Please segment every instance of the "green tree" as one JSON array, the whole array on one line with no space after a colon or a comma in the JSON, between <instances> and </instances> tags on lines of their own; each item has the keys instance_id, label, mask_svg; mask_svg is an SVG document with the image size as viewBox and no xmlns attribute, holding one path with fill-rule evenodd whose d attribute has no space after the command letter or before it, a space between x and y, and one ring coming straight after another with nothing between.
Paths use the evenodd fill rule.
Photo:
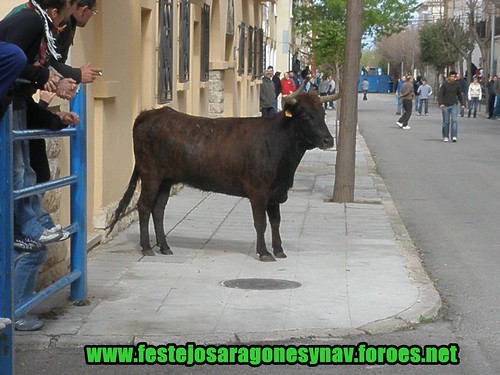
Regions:
<instances>
[{"instance_id":1,"label":"green tree","mask_svg":"<svg viewBox=\"0 0 500 375\"><path fill-rule=\"evenodd\" d=\"M446 36L447 34L447 23L445 20L441 20L434 23L427 24L420 29L420 42L421 58L422 62L427 63L434 67L437 72L443 72L445 68L456 63L459 57L459 52Z\"/></svg>"},{"instance_id":2,"label":"green tree","mask_svg":"<svg viewBox=\"0 0 500 375\"><path fill-rule=\"evenodd\" d=\"M341 78L340 90L342 99L346 99L340 110L340 124L339 137L337 141L337 156L333 202L352 202L354 198L356 127L357 123L357 78L359 74L361 51L361 34L373 39L401 31L409 22L417 4L416 0L314 0L310 3L294 7L295 29L309 46L315 63L329 70L338 69L342 66L345 73ZM342 72L337 75L337 81Z\"/></svg>"}]
</instances>

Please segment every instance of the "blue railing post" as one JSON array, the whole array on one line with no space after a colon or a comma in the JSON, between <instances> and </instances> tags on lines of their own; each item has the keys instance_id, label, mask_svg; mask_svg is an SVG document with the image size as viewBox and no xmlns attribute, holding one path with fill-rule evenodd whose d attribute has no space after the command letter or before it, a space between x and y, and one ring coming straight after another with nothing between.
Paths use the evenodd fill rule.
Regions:
<instances>
[{"instance_id":1,"label":"blue railing post","mask_svg":"<svg viewBox=\"0 0 500 375\"><path fill-rule=\"evenodd\" d=\"M0 317L7 318L13 320L14 315L13 294L12 278L13 270L13 253L12 249L13 237L13 200L12 196L13 178L12 168L13 160L12 125L12 108L10 105L7 112L0 120ZM0 333L0 369L2 374L14 374L14 342L13 321L11 326L6 327L4 331Z\"/></svg>"},{"instance_id":2,"label":"blue railing post","mask_svg":"<svg viewBox=\"0 0 500 375\"><path fill-rule=\"evenodd\" d=\"M78 229L73 235L71 243L71 271L81 271L80 277L71 284L71 291L70 298L74 301L83 301L86 297L87 275L87 267L86 263L87 255L87 239L86 220L87 216L86 197L87 180L86 175L86 162L87 156L86 149L87 145L86 138L87 114L86 105L86 86L81 83L79 92L71 102L71 110L80 116L80 124L78 125L76 134L70 137L71 157L71 175L78 175L78 183L71 186L71 222L77 224Z\"/></svg>"}]
</instances>

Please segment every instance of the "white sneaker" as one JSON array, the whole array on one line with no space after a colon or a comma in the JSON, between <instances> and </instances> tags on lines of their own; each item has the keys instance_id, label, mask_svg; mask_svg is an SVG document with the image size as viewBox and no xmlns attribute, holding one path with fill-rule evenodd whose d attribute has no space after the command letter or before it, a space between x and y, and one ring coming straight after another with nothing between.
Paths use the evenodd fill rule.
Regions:
<instances>
[{"instance_id":1,"label":"white sneaker","mask_svg":"<svg viewBox=\"0 0 500 375\"><path fill-rule=\"evenodd\" d=\"M397 126L401 128L403 128L403 124L398 121L397 123L396 121Z\"/></svg>"},{"instance_id":2,"label":"white sneaker","mask_svg":"<svg viewBox=\"0 0 500 375\"><path fill-rule=\"evenodd\" d=\"M50 230L45 230L42 234L38 240L41 244L46 244L58 241L62 236L62 232L58 232L54 233L49 231Z\"/></svg>"},{"instance_id":3,"label":"white sneaker","mask_svg":"<svg viewBox=\"0 0 500 375\"><path fill-rule=\"evenodd\" d=\"M62 231L62 228L60 224L57 224L51 228L46 229L47 232L54 233L58 233Z\"/></svg>"},{"instance_id":4,"label":"white sneaker","mask_svg":"<svg viewBox=\"0 0 500 375\"><path fill-rule=\"evenodd\" d=\"M457 142L457 137L453 137L452 140L452 142L455 142L453 143Z\"/></svg>"},{"instance_id":5,"label":"white sneaker","mask_svg":"<svg viewBox=\"0 0 500 375\"><path fill-rule=\"evenodd\" d=\"M449 140L449 138L448 137L444 137L443 140L444 142L448 142Z\"/></svg>"},{"instance_id":6,"label":"white sneaker","mask_svg":"<svg viewBox=\"0 0 500 375\"><path fill-rule=\"evenodd\" d=\"M409 130L412 128L408 125L401 128L405 130Z\"/></svg>"}]
</instances>

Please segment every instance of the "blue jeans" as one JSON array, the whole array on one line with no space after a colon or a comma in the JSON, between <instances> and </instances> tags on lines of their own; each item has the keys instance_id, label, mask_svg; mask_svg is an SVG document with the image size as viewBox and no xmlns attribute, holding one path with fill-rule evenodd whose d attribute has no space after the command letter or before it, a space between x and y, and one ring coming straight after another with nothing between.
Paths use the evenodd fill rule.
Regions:
<instances>
[{"instance_id":1,"label":"blue jeans","mask_svg":"<svg viewBox=\"0 0 500 375\"><path fill-rule=\"evenodd\" d=\"M496 94L498 95L495 95L495 100L494 111L493 115L496 117L500 116L500 95Z\"/></svg>"},{"instance_id":2,"label":"blue jeans","mask_svg":"<svg viewBox=\"0 0 500 375\"><path fill-rule=\"evenodd\" d=\"M43 250L38 252L28 254L15 261L13 283L14 281L14 305L18 306L28 300L33 296L36 284L36 281L39 270L47 258L47 250ZM18 257L22 254L14 250L14 257Z\"/></svg>"},{"instance_id":3,"label":"blue jeans","mask_svg":"<svg viewBox=\"0 0 500 375\"><path fill-rule=\"evenodd\" d=\"M458 125L457 121L458 111L458 103L450 106L445 106L442 112L443 119L442 130L442 134L443 138L450 138L450 124L451 126L451 138L457 137Z\"/></svg>"},{"instance_id":4,"label":"blue jeans","mask_svg":"<svg viewBox=\"0 0 500 375\"><path fill-rule=\"evenodd\" d=\"M477 97L472 97L469 103L468 117L470 117L471 113L472 112L473 112L473 116L476 117L479 100L479 98Z\"/></svg>"},{"instance_id":5,"label":"blue jeans","mask_svg":"<svg viewBox=\"0 0 500 375\"><path fill-rule=\"evenodd\" d=\"M424 113L427 114L428 114L428 99L419 99L420 102L418 112L421 116L422 112L422 109L424 109Z\"/></svg>"},{"instance_id":6,"label":"blue jeans","mask_svg":"<svg viewBox=\"0 0 500 375\"><path fill-rule=\"evenodd\" d=\"M33 195L28 197L16 200L14 203L14 222L15 230L23 235L36 240L40 238L45 229L53 227L54 224L48 213L43 209L41 195ZM26 139L21 141L15 141L13 147L13 188L16 190L23 188L32 186L36 184L36 175L30 165L29 148L29 143ZM13 117L13 128L17 130L22 130L26 129L26 112L24 109L14 110Z\"/></svg>"}]
</instances>

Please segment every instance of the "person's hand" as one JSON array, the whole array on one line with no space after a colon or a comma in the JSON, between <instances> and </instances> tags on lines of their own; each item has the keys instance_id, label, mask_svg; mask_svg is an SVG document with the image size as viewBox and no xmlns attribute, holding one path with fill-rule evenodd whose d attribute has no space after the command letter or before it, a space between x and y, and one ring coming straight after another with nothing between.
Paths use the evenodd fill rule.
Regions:
<instances>
[{"instance_id":1,"label":"person's hand","mask_svg":"<svg viewBox=\"0 0 500 375\"><path fill-rule=\"evenodd\" d=\"M56 93L58 97L63 98L61 99L69 100L74 97L75 94L78 86L75 80L70 78L64 78L59 82Z\"/></svg>"},{"instance_id":2,"label":"person's hand","mask_svg":"<svg viewBox=\"0 0 500 375\"><path fill-rule=\"evenodd\" d=\"M443 105L438 106L442 109L440 110L444 110L445 106Z\"/></svg>"},{"instance_id":3,"label":"person's hand","mask_svg":"<svg viewBox=\"0 0 500 375\"><path fill-rule=\"evenodd\" d=\"M47 82L44 86L44 90L47 91L52 92L56 92L60 80L60 76L59 73L53 70L49 70L49 77Z\"/></svg>"},{"instance_id":4,"label":"person's hand","mask_svg":"<svg viewBox=\"0 0 500 375\"><path fill-rule=\"evenodd\" d=\"M92 83L98 76L102 75L102 70L99 68L95 68L91 67L89 62L89 64L80 67L81 73L81 82L84 83Z\"/></svg>"},{"instance_id":5,"label":"person's hand","mask_svg":"<svg viewBox=\"0 0 500 375\"><path fill-rule=\"evenodd\" d=\"M76 126L80 123L80 119L78 115L76 113L72 112L58 112L57 115L61 118L62 122L66 125L72 125Z\"/></svg>"}]
</instances>

